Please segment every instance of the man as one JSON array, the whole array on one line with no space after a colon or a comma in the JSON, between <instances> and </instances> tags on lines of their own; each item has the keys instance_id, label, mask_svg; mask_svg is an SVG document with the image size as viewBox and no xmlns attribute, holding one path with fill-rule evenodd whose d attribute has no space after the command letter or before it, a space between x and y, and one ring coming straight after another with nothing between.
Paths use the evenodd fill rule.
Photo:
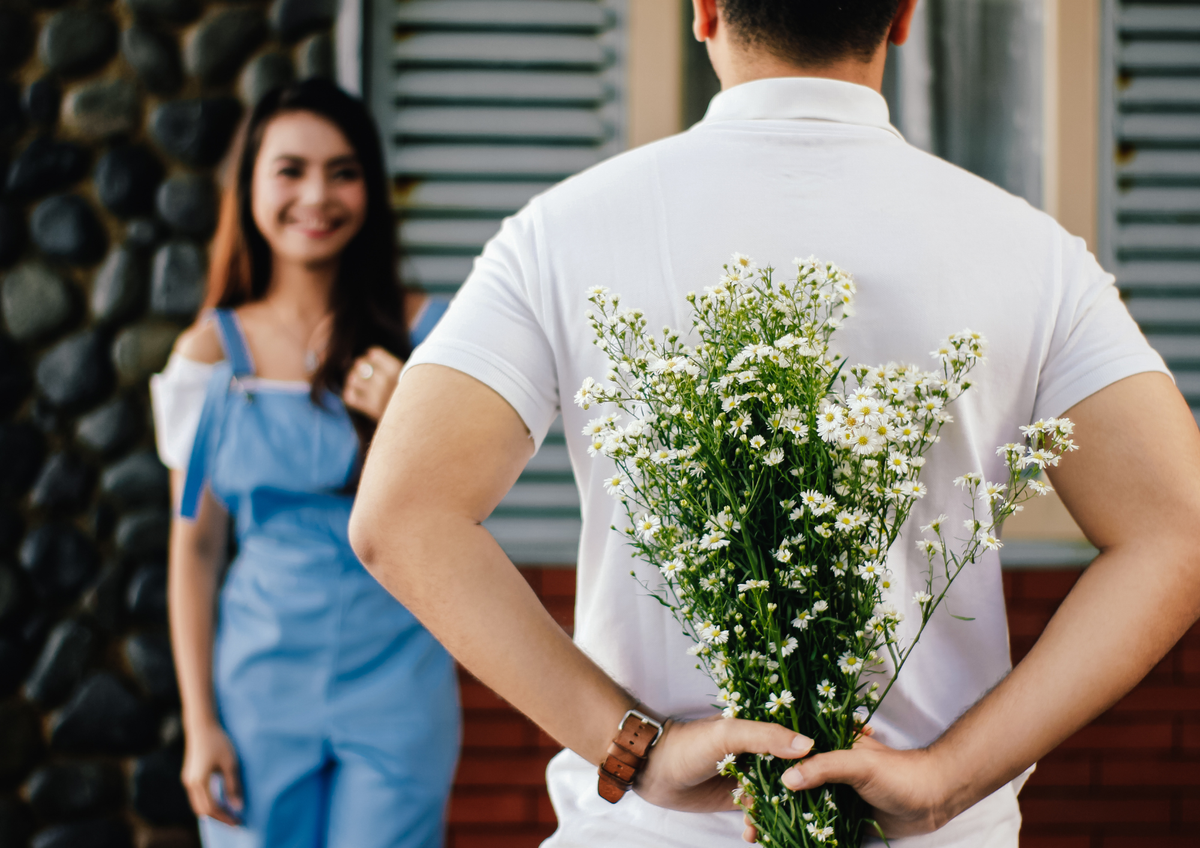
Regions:
<instances>
[{"instance_id":1,"label":"man","mask_svg":"<svg viewBox=\"0 0 1200 848\"><path fill-rule=\"evenodd\" d=\"M880 90L887 42L904 42L916 0L694 0L695 35L704 41L723 88L697 128L605 162L536 198L490 242L441 326L414 356L376 436L351 525L353 544L367 566L472 672L568 747L548 767L549 789L561 824L546 845L562 848L616 846L733 846L743 827L714 764L727 753L758 752L798 760L811 741L777 725L714 717L715 685L695 669L677 625L628 575L631 567L651 576L609 526L625 520L600 483L612 466L587 458L580 430L588 415L568 402L583 379L607 370L584 319L587 287L604 284L644 311L651 326L689 327L684 293L712 283L734 250L784 270L795 254L835 261L858 277L858 312L835 337L850 362L927 361L936 340L968 326L989 338L990 352L922 473L931 490L909 521L913 528L962 502L950 479L972 469L998 480L996 445L1018 439L1017 427L1039 417L1069 416L1080 448L1050 474L1066 506L1100 551L1032 651L1011 674L998 561L993 553L967 569L948 596L954 612L977 619L966 623L940 610L873 724L876 735L849 751L810 756L785 774L793 789L847 782L871 804L893 846L1015 848L1020 819L1016 796L1030 765L1132 688L1200 614L1200 436L1189 410L1083 243L1017 198L905 144L890 126ZM481 523L506 493L562 408L584 514L574 643L555 625ZM618 726L650 727L625 715L634 708L672 722L633 780L634 792L613 805L598 797L596 773ZM888 555L900 585L917 580L924 566L908 535Z\"/></svg>"}]
</instances>

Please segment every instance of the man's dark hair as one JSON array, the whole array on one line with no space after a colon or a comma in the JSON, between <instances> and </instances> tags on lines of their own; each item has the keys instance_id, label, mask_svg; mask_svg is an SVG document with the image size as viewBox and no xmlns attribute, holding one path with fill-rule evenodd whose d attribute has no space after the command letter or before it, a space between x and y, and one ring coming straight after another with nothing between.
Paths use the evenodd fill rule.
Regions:
<instances>
[{"instance_id":1,"label":"man's dark hair","mask_svg":"<svg viewBox=\"0 0 1200 848\"><path fill-rule=\"evenodd\" d=\"M869 60L887 35L900 0L718 0L725 21L735 36L745 44L769 51L780 59L802 67L820 66L846 58Z\"/></svg>"}]
</instances>

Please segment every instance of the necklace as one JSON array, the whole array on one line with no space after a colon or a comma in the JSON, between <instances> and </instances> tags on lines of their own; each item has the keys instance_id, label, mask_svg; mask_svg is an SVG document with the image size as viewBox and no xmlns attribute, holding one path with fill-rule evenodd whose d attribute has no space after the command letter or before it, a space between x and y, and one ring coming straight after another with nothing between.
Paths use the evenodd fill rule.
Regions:
<instances>
[{"instance_id":1,"label":"necklace","mask_svg":"<svg viewBox=\"0 0 1200 848\"><path fill-rule=\"evenodd\" d=\"M321 357L328 345L328 338L324 339L316 349L310 343L312 339L331 317L332 313L328 312L318 320L307 339L302 338L279 314L274 303L268 301L267 304L277 325L304 351L303 362L306 373L311 375L316 372L320 364Z\"/></svg>"}]
</instances>

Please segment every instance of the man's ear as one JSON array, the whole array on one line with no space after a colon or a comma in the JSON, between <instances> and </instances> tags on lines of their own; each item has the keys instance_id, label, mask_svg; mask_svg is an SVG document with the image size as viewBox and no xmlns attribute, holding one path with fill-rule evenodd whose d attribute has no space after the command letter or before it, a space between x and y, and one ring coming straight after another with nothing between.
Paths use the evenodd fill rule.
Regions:
<instances>
[{"instance_id":1,"label":"man's ear","mask_svg":"<svg viewBox=\"0 0 1200 848\"><path fill-rule=\"evenodd\" d=\"M900 0L888 37L889 42L898 46L903 45L908 39L912 21L918 0Z\"/></svg>"},{"instance_id":2,"label":"man's ear","mask_svg":"<svg viewBox=\"0 0 1200 848\"><path fill-rule=\"evenodd\" d=\"M718 18L717 7L717 0L692 0L693 12L693 22L692 29L695 39L699 42L704 42L712 38L716 31Z\"/></svg>"}]
</instances>

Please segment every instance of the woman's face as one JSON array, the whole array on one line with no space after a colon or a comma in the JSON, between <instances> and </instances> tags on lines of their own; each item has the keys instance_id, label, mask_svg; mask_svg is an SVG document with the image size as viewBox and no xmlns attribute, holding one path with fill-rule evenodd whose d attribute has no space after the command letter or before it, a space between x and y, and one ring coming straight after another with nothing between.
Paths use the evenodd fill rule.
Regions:
<instances>
[{"instance_id":1,"label":"woman's face","mask_svg":"<svg viewBox=\"0 0 1200 848\"><path fill-rule=\"evenodd\" d=\"M334 262L366 220L367 192L362 169L353 148L335 124L311 112L300 111L281 114L268 122L254 167L251 190L252 218L272 251L275 261L313 266Z\"/></svg>"}]
</instances>

